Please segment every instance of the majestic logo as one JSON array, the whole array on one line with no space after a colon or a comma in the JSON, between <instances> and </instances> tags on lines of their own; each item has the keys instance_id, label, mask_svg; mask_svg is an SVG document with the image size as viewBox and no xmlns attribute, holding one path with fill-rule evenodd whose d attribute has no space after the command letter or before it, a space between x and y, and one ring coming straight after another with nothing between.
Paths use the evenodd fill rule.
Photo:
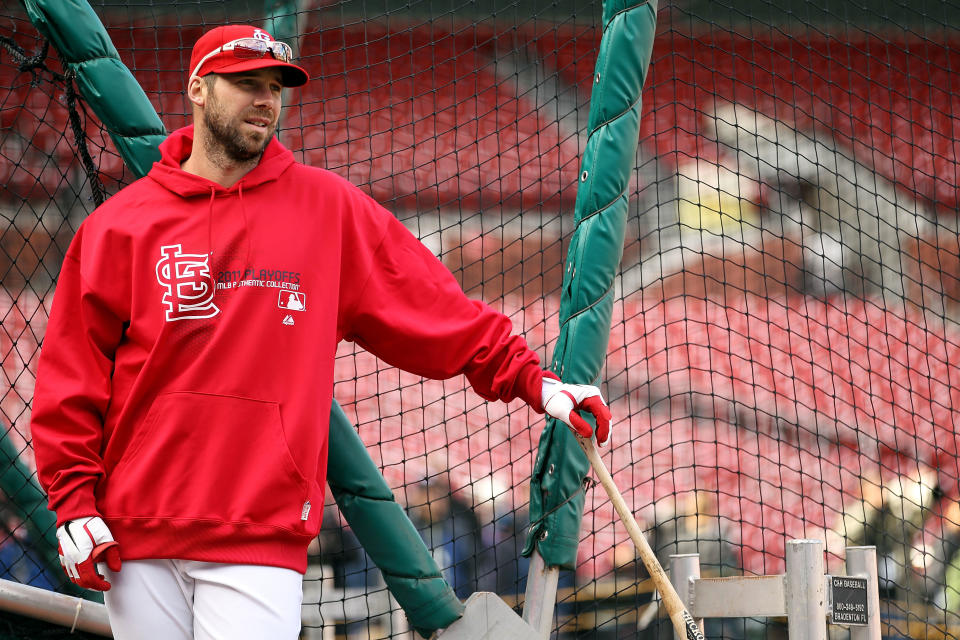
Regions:
<instances>
[{"instance_id":1,"label":"majestic logo","mask_svg":"<svg viewBox=\"0 0 960 640\"><path fill-rule=\"evenodd\" d=\"M220 310L213 302L215 290L209 267L209 256L205 254L182 254L182 244L161 246L161 257L155 266L158 283L166 289L162 301L166 308L166 321L209 318L218 314Z\"/></svg>"}]
</instances>

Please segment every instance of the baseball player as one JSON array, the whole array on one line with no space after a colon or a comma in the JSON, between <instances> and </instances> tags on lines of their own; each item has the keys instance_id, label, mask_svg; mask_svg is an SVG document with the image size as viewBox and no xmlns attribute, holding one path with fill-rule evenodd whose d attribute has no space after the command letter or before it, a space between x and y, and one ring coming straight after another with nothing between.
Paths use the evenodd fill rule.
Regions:
<instances>
[{"instance_id":1,"label":"baseball player","mask_svg":"<svg viewBox=\"0 0 960 640\"><path fill-rule=\"evenodd\" d=\"M318 534L323 506L335 353L340 340L352 340L391 364L426 377L444 379L463 373L482 398L507 401L518 397L590 438L592 429L577 411L585 410L596 416L598 442L607 441L611 416L596 387L564 384L547 372L505 316L465 296L448 270L395 218L356 187L330 172L298 163L275 137L283 88L306 85L309 75L291 60L291 48L255 26L231 25L207 31L193 47L186 92L193 108L193 125L171 133L150 173L112 197L81 225L63 262L40 360L32 414L32 434L40 480L58 519L57 535L66 574L80 586L103 591L116 639L296 638L299 633L302 574L307 568L307 546Z\"/></svg>"}]
</instances>

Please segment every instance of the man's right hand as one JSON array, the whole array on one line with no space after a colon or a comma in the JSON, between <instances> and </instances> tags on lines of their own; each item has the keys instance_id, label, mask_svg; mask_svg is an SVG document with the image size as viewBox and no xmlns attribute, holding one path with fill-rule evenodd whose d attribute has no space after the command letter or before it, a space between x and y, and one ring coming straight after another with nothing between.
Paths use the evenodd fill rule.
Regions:
<instances>
[{"instance_id":1,"label":"man's right hand","mask_svg":"<svg viewBox=\"0 0 960 640\"><path fill-rule=\"evenodd\" d=\"M119 571L121 567L119 545L113 538L105 522L99 517L84 517L70 521L58 528L56 533L59 545L60 562L71 581L84 588L107 592L112 587L97 570L96 563L105 562L111 571Z\"/></svg>"},{"instance_id":2,"label":"man's right hand","mask_svg":"<svg viewBox=\"0 0 960 640\"><path fill-rule=\"evenodd\" d=\"M603 446L609 439L611 416L609 408L604 401L598 388L590 385L566 384L559 380L544 376L543 380L542 395L542 403L546 413L564 423L580 436L589 439L593 434L593 429L578 412L584 410L593 415L597 422L596 437L598 446Z\"/></svg>"}]
</instances>

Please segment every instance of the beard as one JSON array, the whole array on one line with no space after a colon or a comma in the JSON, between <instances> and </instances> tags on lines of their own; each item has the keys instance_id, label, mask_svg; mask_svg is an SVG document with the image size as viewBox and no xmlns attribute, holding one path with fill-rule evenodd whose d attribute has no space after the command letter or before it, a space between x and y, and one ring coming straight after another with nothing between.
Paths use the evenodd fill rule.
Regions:
<instances>
[{"instance_id":1,"label":"beard","mask_svg":"<svg viewBox=\"0 0 960 640\"><path fill-rule=\"evenodd\" d=\"M243 123L242 119L231 121L225 112L221 104L211 91L207 106L203 112L203 121L210 135L211 149L213 153L232 163L247 163L260 157L276 131L276 122L264 129L262 138L243 132L240 127ZM258 113L254 114L272 119L272 114Z\"/></svg>"}]
</instances>

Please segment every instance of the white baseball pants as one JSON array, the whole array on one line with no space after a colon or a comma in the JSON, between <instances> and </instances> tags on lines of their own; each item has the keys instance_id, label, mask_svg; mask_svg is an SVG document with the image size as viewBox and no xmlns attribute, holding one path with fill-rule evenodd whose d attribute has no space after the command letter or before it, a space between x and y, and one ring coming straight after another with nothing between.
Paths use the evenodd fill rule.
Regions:
<instances>
[{"instance_id":1,"label":"white baseball pants","mask_svg":"<svg viewBox=\"0 0 960 640\"><path fill-rule=\"evenodd\" d=\"M124 561L121 572L113 572L102 565L97 565L113 587L103 594L115 640L297 640L301 625L302 575L296 571L273 567L162 559Z\"/></svg>"}]
</instances>

